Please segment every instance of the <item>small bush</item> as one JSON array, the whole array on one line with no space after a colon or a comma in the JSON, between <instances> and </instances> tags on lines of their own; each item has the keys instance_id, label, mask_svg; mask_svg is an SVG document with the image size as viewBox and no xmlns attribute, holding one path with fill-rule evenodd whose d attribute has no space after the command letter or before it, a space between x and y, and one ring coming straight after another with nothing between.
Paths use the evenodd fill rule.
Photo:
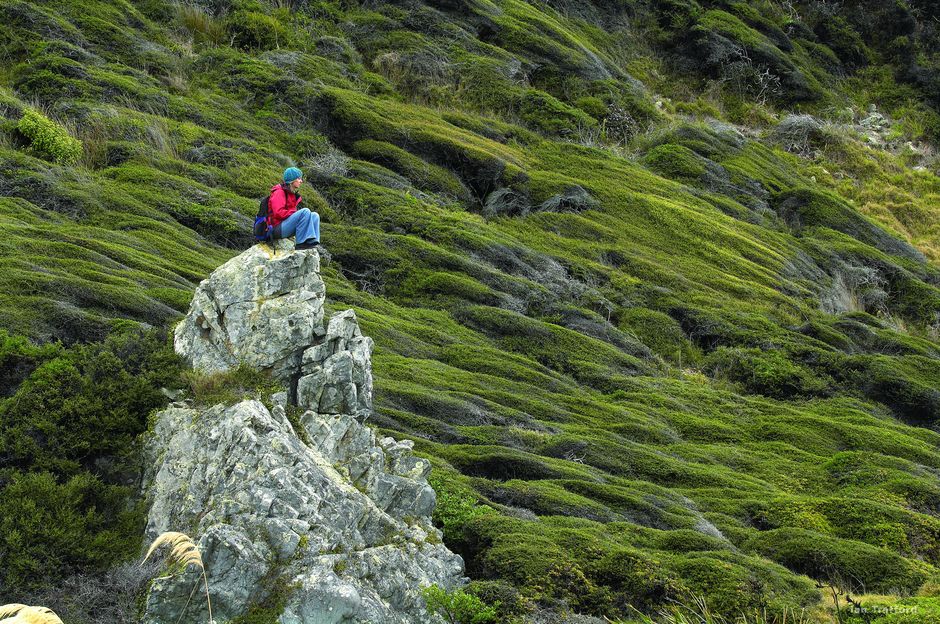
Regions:
<instances>
[{"instance_id":1,"label":"small bush","mask_svg":"<svg viewBox=\"0 0 940 624\"><path fill-rule=\"evenodd\" d=\"M473 279L457 273L439 271L426 274L421 274L415 281L414 287L417 293L426 293L432 295L450 296L473 302L494 304L496 300L495 293L488 287Z\"/></svg>"},{"instance_id":2,"label":"small bush","mask_svg":"<svg viewBox=\"0 0 940 624\"><path fill-rule=\"evenodd\" d=\"M60 615L64 622L108 622L112 624L133 624L138 622L138 605L144 600L152 578L162 565L154 561L141 565L133 561L115 566L102 573L80 572L66 577L55 586L39 591L28 598L29 602L45 605Z\"/></svg>"},{"instance_id":3,"label":"small bush","mask_svg":"<svg viewBox=\"0 0 940 624\"><path fill-rule=\"evenodd\" d=\"M772 140L788 151L805 157L809 156L815 147L820 147L824 136L822 123L813 116L804 114L805 115L789 115L774 128L771 135Z\"/></svg>"},{"instance_id":4,"label":"small bush","mask_svg":"<svg viewBox=\"0 0 940 624\"><path fill-rule=\"evenodd\" d=\"M470 521L479 517L497 513L491 507L477 504L477 497L471 490L458 487L437 473L433 473L429 481L437 494L437 502L433 514L433 519L436 524L441 527L445 541L452 543L459 540L464 526Z\"/></svg>"},{"instance_id":5,"label":"small bush","mask_svg":"<svg viewBox=\"0 0 940 624\"><path fill-rule=\"evenodd\" d=\"M677 321L664 313L644 308L630 308L619 313L617 325L621 330L634 333L639 339L655 353L674 364L681 365L696 365L701 356L699 352L688 339Z\"/></svg>"},{"instance_id":6,"label":"small bush","mask_svg":"<svg viewBox=\"0 0 940 624\"><path fill-rule=\"evenodd\" d=\"M649 151L643 159L644 164L657 173L663 176L680 182L691 183L699 182L707 173L707 169L705 165L705 159L685 146L673 144L662 144Z\"/></svg>"},{"instance_id":7,"label":"small bush","mask_svg":"<svg viewBox=\"0 0 940 624\"><path fill-rule=\"evenodd\" d=\"M567 134L572 133L582 128L588 128L596 126L597 122L583 111L572 107L560 101L547 93L529 88L521 97L519 104L519 115L527 124L546 133L559 134Z\"/></svg>"},{"instance_id":8,"label":"small bush","mask_svg":"<svg viewBox=\"0 0 940 624\"><path fill-rule=\"evenodd\" d=\"M229 405L251 398L267 401L269 396L284 389L269 374L255 369L245 364L241 364L235 368L223 372L207 374L196 370L187 371L182 375L188 384L195 402L200 405L209 406L221 403Z\"/></svg>"},{"instance_id":9,"label":"small bush","mask_svg":"<svg viewBox=\"0 0 940 624\"><path fill-rule=\"evenodd\" d=\"M721 347L706 358L706 368L711 373L742 384L747 391L775 398L790 398L823 394L828 390L830 380L818 377L813 372L802 365L791 362L782 351L763 351L759 349L728 348Z\"/></svg>"},{"instance_id":10,"label":"small bush","mask_svg":"<svg viewBox=\"0 0 940 624\"><path fill-rule=\"evenodd\" d=\"M350 158L340 150L332 147L313 158L307 167L308 176L313 177L317 177L328 180L345 177L349 172Z\"/></svg>"},{"instance_id":11,"label":"small bush","mask_svg":"<svg viewBox=\"0 0 940 624\"><path fill-rule=\"evenodd\" d=\"M486 112L504 112L511 108L514 96L522 89L511 80L512 69L510 65L493 59L471 55L467 55L461 59L464 66L459 73L459 81L457 92L461 102L478 110Z\"/></svg>"},{"instance_id":12,"label":"small bush","mask_svg":"<svg viewBox=\"0 0 940 624\"><path fill-rule=\"evenodd\" d=\"M432 585L421 591L427 604L427 608L430 613L440 615L449 624L485 624L498 621L497 616L498 603L494 605L486 605L480 598L461 589L456 589L450 592L436 585Z\"/></svg>"},{"instance_id":13,"label":"small bush","mask_svg":"<svg viewBox=\"0 0 940 624\"><path fill-rule=\"evenodd\" d=\"M290 38L290 31L274 17L262 13L251 11L236 11L225 20L225 27L233 45L246 50L266 50L275 49L288 45Z\"/></svg>"},{"instance_id":14,"label":"small bush","mask_svg":"<svg viewBox=\"0 0 940 624\"><path fill-rule=\"evenodd\" d=\"M533 611L533 604L521 594L519 590L507 582L499 580L473 580L467 587L467 592L481 599L484 604L491 605L497 612L498 621L512 624L519 622L521 618Z\"/></svg>"},{"instance_id":15,"label":"small bush","mask_svg":"<svg viewBox=\"0 0 940 624\"><path fill-rule=\"evenodd\" d=\"M46 117L41 113L32 109L27 109L17 125L17 130L30 141L30 148L36 155L59 164L68 165L74 164L82 157L83 147L81 141L69 135L65 128Z\"/></svg>"}]
</instances>

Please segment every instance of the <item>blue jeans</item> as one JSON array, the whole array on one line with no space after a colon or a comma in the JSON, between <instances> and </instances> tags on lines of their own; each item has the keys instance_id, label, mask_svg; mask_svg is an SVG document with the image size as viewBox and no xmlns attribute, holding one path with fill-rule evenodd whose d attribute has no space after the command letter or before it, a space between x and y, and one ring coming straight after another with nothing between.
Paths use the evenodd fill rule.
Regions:
<instances>
[{"instance_id":1,"label":"blue jeans","mask_svg":"<svg viewBox=\"0 0 940 624\"><path fill-rule=\"evenodd\" d=\"M279 224L275 229L275 238L286 238L291 236L295 236L295 243L298 244L313 240L319 241L320 233L320 218L317 212L312 212L306 208L301 208Z\"/></svg>"}]
</instances>

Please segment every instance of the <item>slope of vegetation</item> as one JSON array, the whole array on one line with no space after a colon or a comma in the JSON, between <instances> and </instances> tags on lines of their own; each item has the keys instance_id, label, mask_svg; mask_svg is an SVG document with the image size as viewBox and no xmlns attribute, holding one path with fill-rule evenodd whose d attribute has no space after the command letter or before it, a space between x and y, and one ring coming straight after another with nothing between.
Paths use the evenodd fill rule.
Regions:
<instances>
[{"instance_id":1,"label":"slope of vegetation","mask_svg":"<svg viewBox=\"0 0 940 624\"><path fill-rule=\"evenodd\" d=\"M0 407L0 485L3 501L28 501L0 517L0 598L13 603L72 572L98 572L136 552L139 523L127 486L133 482L133 438L164 399L157 389L181 385L179 365L153 333L140 346L133 325L168 327L186 310L196 282L246 246L257 200L288 164L305 170L306 200L322 214L329 306L354 309L376 345L377 427L389 435L414 438L416 450L432 460L446 543L465 557L474 595L499 606L503 621L572 613L621 621L701 596L716 614L805 611L814 620L835 617L821 600L829 590L879 593L873 600L935 612L940 568L940 167L933 147L940 139L937 10L927 3L722 1L612 2L481 0L418 2L206 0L178 5L149 0L10 0L0 5L0 207L6 226L0 261L3 392ZM36 548L31 536L51 523L64 527L55 539Z\"/></svg>"}]
</instances>

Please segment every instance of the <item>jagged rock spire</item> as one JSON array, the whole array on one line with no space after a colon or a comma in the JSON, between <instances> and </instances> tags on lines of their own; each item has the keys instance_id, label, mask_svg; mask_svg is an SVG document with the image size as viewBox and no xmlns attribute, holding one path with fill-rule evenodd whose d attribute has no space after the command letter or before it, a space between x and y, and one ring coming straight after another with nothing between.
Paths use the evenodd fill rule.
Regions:
<instances>
[{"instance_id":1,"label":"jagged rock spire","mask_svg":"<svg viewBox=\"0 0 940 624\"><path fill-rule=\"evenodd\" d=\"M220 372L241 362L269 370L292 387L291 400L269 407L257 400L199 410L181 402L159 414L147 450L151 465L144 480L151 502L147 528L149 539L168 529L187 532L195 539L203 554L216 622L228 621L261 604L280 604L279 622L292 624L378 622L409 624L441 621L425 611L420 589L434 583L448 588L463 582L463 560L442 545L440 532L430 523L436 495L426 481L431 464L412 455L412 442L380 438L362 422L372 410L371 339L362 335L353 310L338 313L323 327L324 288L316 251L294 251L283 245L274 256L258 245L226 263L199 286L188 315L176 330L176 349L198 369ZM176 623L197 578L195 571L155 580L148 596L144 621L148 624ZM205 622L208 612L193 598L183 622ZM298 410L301 432L295 431L285 410Z\"/></svg>"}]
</instances>

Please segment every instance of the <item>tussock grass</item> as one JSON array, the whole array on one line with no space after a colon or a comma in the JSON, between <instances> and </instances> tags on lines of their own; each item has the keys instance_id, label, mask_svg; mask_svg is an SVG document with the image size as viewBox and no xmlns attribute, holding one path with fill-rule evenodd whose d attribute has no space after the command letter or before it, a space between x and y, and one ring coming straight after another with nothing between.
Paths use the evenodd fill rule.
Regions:
<instances>
[{"instance_id":1,"label":"tussock grass","mask_svg":"<svg viewBox=\"0 0 940 624\"><path fill-rule=\"evenodd\" d=\"M62 620L51 610L45 607L31 606L19 604L7 604L0 607L0 623L7 624L63 624Z\"/></svg>"},{"instance_id":2,"label":"tussock grass","mask_svg":"<svg viewBox=\"0 0 940 624\"><path fill-rule=\"evenodd\" d=\"M375 338L376 424L385 434L411 438L486 514L458 504L444 540L465 555L470 573L505 585L537 607L613 617L630 601L650 615L691 595L704 594L714 617L732 618L764 604L777 615L819 603L815 583L851 573L877 591L913 591L940 566L937 414L938 180L931 157L865 148L853 137L800 136L799 156L774 143L771 129L791 111L774 96L755 104L754 76L721 74L710 28L787 82L783 94L804 98L799 111L840 124L877 100L914 140L938 133L915 88L894 83L895 67L871 67L845 89L834 77L853 73L847 58L868 59L854 21L826 20L787 4L737 2L707 14L694 3L473 2L459 12L417 2L406 12L391 3L213 3L213 12L186 5L60 0L53 11L37 2L0 9L0 36L9 41L0 102L0 213L7 227L0 243L0 325L18 336L72 343L104 336L115 323L166 325L186 310L194 285L241 248L256 202L289 163L308 171L333 262L323 268L333 309L355 308L366 333ZM25 102L86 135L81 171L34 157L13 131ZM190 379L197 402L229 401L269 393L264 379ZM15 480L15 493L55 511L60 492L90 487L31 476ZM91 415L103 374L81 392L90 400L30 412L49 421L59 426ZM0 521L7 536L43 534L11 505ZM27 352L14 347L0 363L17 381L30 376ZM891 231L918 246L932 263L901 253ZM557 200L578 187L591 201L572 208ZM17 547L19 566L30 566L40 548ZM75 375L43 368L47 388ZM17 439L36 440L35 431L25 427Z\"/></svg>"},{"instance_id":3,"label":"tussock grass","mask_svg":"<svg viewBox=\"0 0 940 624\"><path fill-rule=\"evenodd\" d=\"M185 2L177 5L179 23L192 37L195 42L213 45L221 45L227 41L228 37L223 20L208 13L206 9L198 5Z\"/></svg>"},{"instance_id":4,"label":"tussock grass","mask_svg":"<svg viewBox=\"0 0 940 624\"><path fill-rule=\"evenodd\" d=\"M206 573L200 550L188 535L178 532L164 532L156 538L151 544L141 563L142 566L156 550L163 546L169 546L171 550L166 556L166 563L171 566L179 566L183 569L193 565L200 569L205 588L209 619L210 624L213 622L208 584ZM198 586L198 581L193 590ZM186 605L183 609L185 613ZM188 607L189 599L186 604ZM192 595L191 591L190 600Z\"/></svg>"},{"instance_id":5,"label":"tussock grass","mask_svg":"<svg viewBox=\"0 0 940 624\"><path fill-rule=\"evenodd\" d=\"M269 374L256 370L245 364L241 364L236 367L220 373L205 373L194 370L186 371L183 375L184 381L188 383L193 398L197 404L208 406L220 403L231 404L251 398L267 401L270 395L283 389L282 385L272 379Z\"/></svg>"},{"instance_id":6,"label":"tussock grass","mask_svg":"<svg viewBox=\"0 0 940 624\"><path fill-rule=\"evenodd\" d=\"M710 609L704 597L699 596L688 602L676 604L652 616L637 612L638 620L641 624L811 624L815 621L810 614L803 610L795 610L785 609L780 613L770 613L765 609L742 613L734 617L727 617ZM616 621L605 618L610 624L617 624Z\"/></svg>"}]
</instances>

